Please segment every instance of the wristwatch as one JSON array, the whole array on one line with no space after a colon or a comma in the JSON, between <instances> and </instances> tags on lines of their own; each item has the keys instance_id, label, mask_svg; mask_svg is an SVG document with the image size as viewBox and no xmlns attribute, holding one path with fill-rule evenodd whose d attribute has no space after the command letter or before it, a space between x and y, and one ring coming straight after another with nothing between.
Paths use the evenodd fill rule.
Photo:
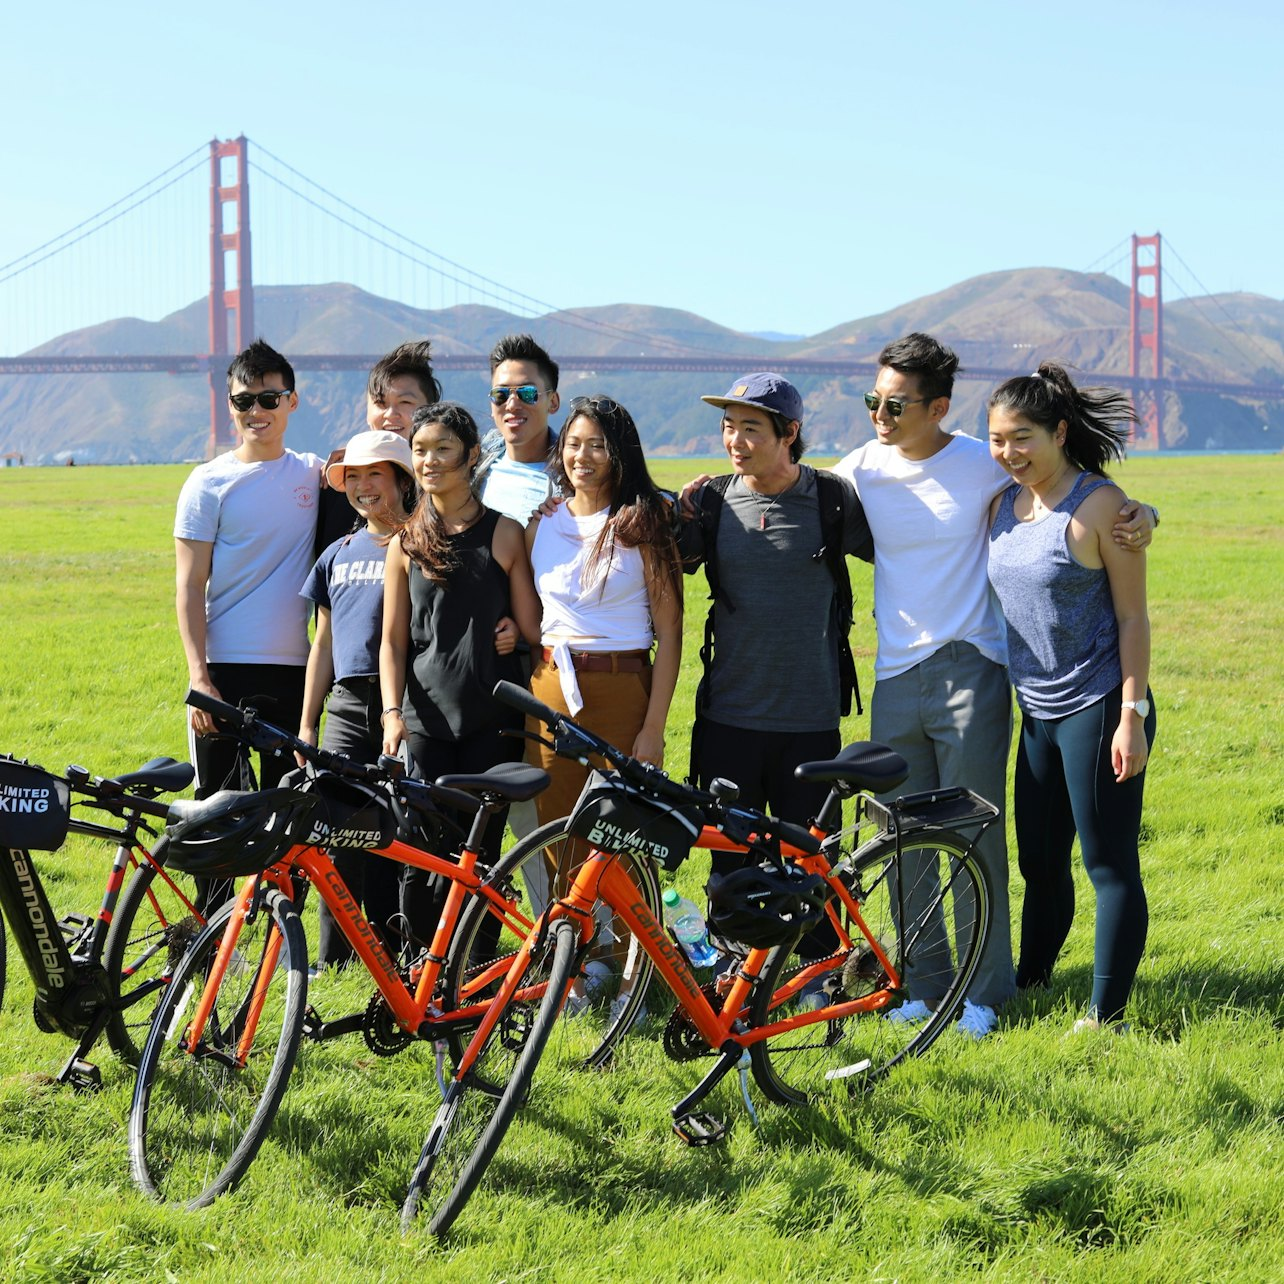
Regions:
<instances>
[{"instance_id":1,"label":"wristwatch","mask_svg":"<svg viewBox=\"0 0 1284 1284\"><path fill-rule=\"evenodd\" d=\"M1151 707L1150 699L1145 698L1133 701L1123 701L1121 707L1124 709L1131 709L1143 720L1148 717Z\"/></svg>"}]
</instances>

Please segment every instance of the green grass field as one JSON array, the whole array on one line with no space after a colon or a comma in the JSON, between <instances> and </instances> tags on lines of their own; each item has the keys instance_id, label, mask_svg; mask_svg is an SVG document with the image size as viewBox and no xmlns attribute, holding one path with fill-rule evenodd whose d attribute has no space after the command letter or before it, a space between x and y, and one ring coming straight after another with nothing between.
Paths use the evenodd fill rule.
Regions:
<instances>
[{"instance_id":1,"label":"green grass field","mask_svg":"<svg viewBox=\"0 0 1284 1284\"><path fill-rule=\"evenodd\" d=\"M1130 492L1161 505L1164 521L1149 563L1158 736L1149 774L1144 857L1152 924L1125 1038L1066 1038L1091 986L1092 892L1080 876L1080 912L1051 991L1010 1004L997 1034L977 1046L951 1034L867 1096L797 1114L761 1101L755 1130L728 1082L712 1104L734 1124L725 1146L688 1150L669 1133L668 1109L699 1079L704 1063L671 1063L661 1050L659 1017L630 1039L612 1072L590 1075L546 1063L533 1100L446 1245L397 1233L397 1208L437 1100L427 1048L380 1060L355 1038L305 1049L272 1137L239 1190L199 1215L151 1205L129 1183L124 1134L132 1076L103 1050L104 1093L84 1097L49 1085L70 1044L33 1026L30 985L12 949L0 1036L0 1280L277 1279L869 1280L1278 1280L1284 1257L1284 914L1278 892L1284 855L1284 738L1280 730L1284 616L1284 458L1137 459L1119 473ZM78 761L100 775L127 770L159 752L182 757L184 668L173 618L171 516L184 467L0 470L0 748L58 769ZM38 864L59 910L90 910L102 885L103 851L75 840ZM671 769L683 772L704 581L690 582L687 669L668 735ZM871 573L855 567L857 663L872 686ZM695 860L678 877L685 889L704 882ZM667 463L657 471L671 484L693 468ZM867 720L851 718L845 738L862 738Z\"/></svg>"}]
</instances>

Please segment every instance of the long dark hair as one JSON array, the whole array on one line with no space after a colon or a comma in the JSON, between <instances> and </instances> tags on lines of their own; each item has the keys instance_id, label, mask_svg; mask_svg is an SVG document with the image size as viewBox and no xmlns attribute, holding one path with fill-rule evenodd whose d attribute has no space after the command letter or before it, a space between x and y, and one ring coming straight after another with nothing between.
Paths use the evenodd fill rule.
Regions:
<instances>
[{"instance_id":1,"label":"long dark hair","mask_svg":"<svg viewBox=\"0 0 1284 1284\"><path fill-rule=\"evenodd\" d=\"M443 522L429 494L424 490L399 536L402 549L427 578L437 583L445 582L458 563ZM481 440L477 424L467 409L458 403L437 402L416 410L412 419L411 442L424 424L438 423L463 443L464 466L469 468L470 477L476 466L476 460L469 464L468 459Z\"/></svg>"},{"instance_id":2,"label":"long dark hair","mask_svg":"<svg viewBox=\"0 0 1284 1284\"><path fill-rule=\"evenodd\" d=\"M1130 433L1129 424L1138 422L1138 415L1126 394L1107 387L1076 388L1065 368L1055 362L1042 362L1035 374L1015 377L1004 382L990 396L987 410L1006 409L1023 417L1053 433L1064 419L1067 428L1064 450L1071 463L1083 471L1103 475L1106 463L1111 459L1123 460Z\"/></svg>"},{"instance_id":3,"label":"long dark hair","mask_svg":"<svg viewBox=\"0 0 1284 1284\"><path fill-rule=\"evenodd\" d=\"M683 598L682 566L675 538L672 506L659 491L649 473L636 426L628 410L607 395L573 397L553 452L553 478L565 494L574 489L565 472L563 452L569 429L577 417L587 418L601 430L610 460L612 493L608 519L586 561L586 571L590 573L604 559L609 567L616 543L625 548L641 547L644 560L651 557L654 573L672 589L681 609Z\"/></svg>"}]
</instances>

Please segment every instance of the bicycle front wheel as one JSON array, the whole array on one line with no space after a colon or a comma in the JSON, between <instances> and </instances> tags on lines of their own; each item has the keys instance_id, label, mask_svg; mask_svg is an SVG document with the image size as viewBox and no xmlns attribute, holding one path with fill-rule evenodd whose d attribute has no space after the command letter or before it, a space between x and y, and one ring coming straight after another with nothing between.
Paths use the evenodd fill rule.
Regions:
<instances>
[{"instance_id":1,"label":"bicycle front wheel","mask_svg":"<svg viewBox=\"0 0 1284 1284\"><path fill-rule=\"evenodd\" d=\"M567 1029L559 1037L585 1066L596 1068L608 1063L621 1038L643 1014L655 965L618 916L600 903L595 911L596 931L594 942L583 962L567 1005ZM525 938L513 921L506 921L485 897L474 897L466 904L450 949L444 988L446 1010L488 1002L498 990L507 966ZM510 849L495 866L493 885L502 890L517 922L532 922L548 903L550 878L556 878L556 890L566 891L588 849L585 843L570 836L563 818L540 827ZM654 918L662 922L659 882L651 862L619 855ZM484 1074L479 1067L478 1082L498 1095L512 1072L490 1057ZM471 1034L466 1028L448 1037L455 1065Z\"/></svg>"},{"instance_id":2,"label":"bicycle front wheel","mask_svg":"<svg viewBox=\"0 0 1284 1284\"><path fill-rule=\"evenodd\" d=\"M402 1211L402 1230L408 1232L421 1208L430 1211L429 1232L443 1236L462 1211L498 1149L516 1113L528 1100L530 1085L572 979L577 942L575 926L565 919L554 922L537 956L532 954L522 988L541 988L543 996L528 1023L523 1018L521 1050L499 1098L468 1076L452 1081L414 1171ZM504 1040L505 1012L487 1047Z\"/></svg>"},{"instance_id":3,"label":"bicycle front wheel","mask_svg":"<svg viewBox=\"0 0 1284 1284\"><path fill-rule=\"evenodd\" d=\"M137 1065L153 1014L180 959L205 925L191 898L179 882L180 875L164 872L168 840L162 836L150 858L142 858L117 902L104 948L103 962L114 999L124 1005L111 1016L104 1031L113 1050L130 1065Z\"/></svg>"},{"instance_id":4,"label":"bicycle front wheel","mask_svg":"<svg viewBox=\"0 0 1284 1284\"><path fill-rule=\"evenodd\" d=\"M954 1018L976 971L988 933L992 899L987 875L965 837L953 832L933 831L909 835L897 858L894 840L880 840L855 853L848 868L837 871L855 898L870 936L866 938L854 920L843 922L853 948L832 956L822 995L792 993L791 979L801 964L787 949L778 948L770 955L750 1009L751 1024L760 1027L798 1014L808 1002L838 1003L868 998L885 1000L876 1010L787 1030L750 1047L754 1079L771 1099L787 1104L803 1104L836 1084L850 1089L868 1086L904 1059L924 1053ZM924 1020L903 1020L896 1013L908 998L922 999L929 1009ZM876 940L901 982L896 986L871 945Z\"/></svg>"},{"instance_id":5,"label":"bicycle front wheel","mask_svg":"<svg viewBox=\"0 0 1284 1284\"><path fill-rule=\"evenodd\" d=\"M144 1047L129 1120L131 1170L136 1183L148 1195L192 1209L203 1207L236 1183L255 1158L284 1094L302 1034L307 984L306 941L301 921L290 900L273 890L252 922L241 919L234 900L219 909L177 968L156 1013ZM226 929L236 934L234 953L219 984L209 976ZM200 1040L192 1042L191 1022L203 1000L213 999Z\"/></svg>"}]
</instances>

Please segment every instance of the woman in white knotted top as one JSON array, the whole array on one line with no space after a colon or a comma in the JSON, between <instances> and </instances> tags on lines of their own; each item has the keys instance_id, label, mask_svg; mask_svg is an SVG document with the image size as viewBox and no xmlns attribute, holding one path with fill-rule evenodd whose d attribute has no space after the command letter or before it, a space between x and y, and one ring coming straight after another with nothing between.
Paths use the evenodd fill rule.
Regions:
<instances>
[{"instance_id":1,"label":"woman in white knotted top","mask_svg":"<svg viewBox=\"0 0 1284 1284\"><path fill-rule=\"evenodd\" d=\"M537 697L641 760L663 765L665 723L677 680L681 651L682 576L669 505L649 476L635 424L626 409L607 396L574 398L555 448L556 480L568 498L551 516L534 518L526 533L542 613L542 651L535 656L531 687ZM569 814L582 787L588 770L532 741L528 757L550 773L553 784L535 799L541 823Z\"/></svg>"}]
</instances>

